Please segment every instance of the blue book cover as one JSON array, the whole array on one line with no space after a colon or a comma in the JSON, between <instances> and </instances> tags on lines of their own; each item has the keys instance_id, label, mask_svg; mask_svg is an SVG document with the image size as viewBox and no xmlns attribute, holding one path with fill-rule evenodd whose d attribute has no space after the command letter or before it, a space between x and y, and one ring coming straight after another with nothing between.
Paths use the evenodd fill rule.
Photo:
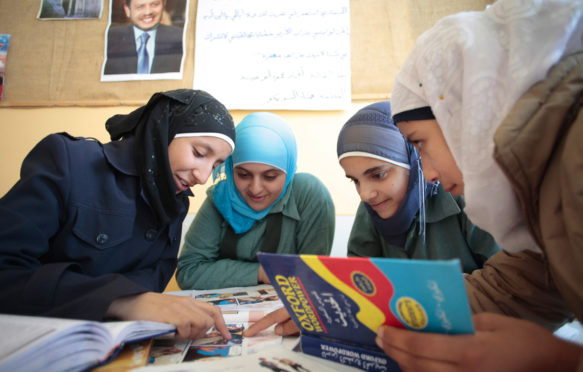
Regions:
<instances>
[{"instance_id":1,"label":"blue book cover","mask_svg":"<svg viewBox=\"0 0 583 372\"><path fill-rule=\"evenodd\" d=\"M379 325L389 325L421 332L456 334L473 333L473 325L459 260L442 261L354 257L336 257L309 255L294 255L259 253L259 260L286 308L303 336L309 336L308 340L312 346L316 337L325 343L341 343L370 351L375 355L382 351L376 346L375 339Z\"/></svg>"}]
</instances>

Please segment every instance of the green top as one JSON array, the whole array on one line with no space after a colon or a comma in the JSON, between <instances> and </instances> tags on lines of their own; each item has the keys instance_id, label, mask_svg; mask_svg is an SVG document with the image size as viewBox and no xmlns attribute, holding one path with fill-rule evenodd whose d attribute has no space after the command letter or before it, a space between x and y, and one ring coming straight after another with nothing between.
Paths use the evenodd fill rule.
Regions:
<instances>
[{"instance_id":1,"label":"green top","mask_svg":"<svg viewBox=\"0 0 583 372\"><path fill-rule=\"evenodd\" d=\"M181 289L210 289L257 285L257 277L259 264L256 260L256 255L262 244L267 216L255 222L251 229L240 236L237 245L237 260L219 258L219 252L223 237L229 225L216 208L213 201L214 186L207 191L207 196L185 236L185 241L179 258L176 279ZM328 255L331 250L334 236L335 210L330 194L324 185L314 176L304 173L298 173L294 177L282 199L272 208L269 214L281 212L283 215L280 239L277 252L291 254L311 254Z\"/></svg>"},{"instance_id":2,"label":"green top","mask_svg":"<svg viewBox=\"0 0 583 372\"><path fill-rule=\"evenodd\" d=\"M459 258L464 272L469 273L476 269L481 268L486 260L500 249L490 234L473 225L463 211L465 204L463 197L455 197L444 191L440 185L437 193L426 200L426 236L419 235L420 223L418 213L407 233L406 242L403 248L388 243L377 231L363 203L359 205L348 243L348 256L354 256L429 259L444 259Z\"/></svg>"}]
</instances>

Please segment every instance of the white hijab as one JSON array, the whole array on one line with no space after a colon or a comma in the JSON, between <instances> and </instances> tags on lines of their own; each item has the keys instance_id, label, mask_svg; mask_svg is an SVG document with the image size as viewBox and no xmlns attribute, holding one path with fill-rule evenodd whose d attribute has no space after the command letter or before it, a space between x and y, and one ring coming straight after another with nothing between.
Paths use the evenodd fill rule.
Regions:
<instances>
[{"instance_id":1,"label":"white hijab","mask_svg":"<svg viewBox=\"0 0 583 372\"><path fill-rule=\"evenodd\" d=\"M510 183L492 157L494 146L493 137L496 129L522 94L536 82L544 78L548 70L564 55L582 50L583 12L583 0L500 0L480 12L464 12L444 18L418 38L414 48L396 77L392 95L393 115L420 107L430 106L464 177L466 207L465 211L473 223L492 234L503 249L510 252L526 250L540 251L526 227L519 203Z\"/></svg>"}]
</instances>

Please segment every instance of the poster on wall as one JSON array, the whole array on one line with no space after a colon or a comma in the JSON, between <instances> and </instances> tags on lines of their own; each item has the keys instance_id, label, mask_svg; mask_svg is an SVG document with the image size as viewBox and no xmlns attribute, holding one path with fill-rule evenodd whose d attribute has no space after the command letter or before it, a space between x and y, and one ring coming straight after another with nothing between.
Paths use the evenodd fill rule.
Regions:
<instances>
[{"instance_id":1,"label":"poster on wall","mask_svg":"<svg viewBox=\"0 0 583 372\"><path fill-rule=\"evenodd\" d=\"M187 27L188 0L110 0L110 21L106 31L105 40L104 60L102 70L101 81L155 80L162 79L182 79L185 45L185 31Z\"/></svg>"},{"instance_id":2,"label":"poster on wall","mask_svg":"<svg viewBox=\"0 0 583 372\"><path fill-rule=\"evenodd\" d=\"M350 23L349 0L198 0L196 28L194 75L193 89L206 90L226 105L229 109L343 110L349 106L351 97L350 66Z\"/></svg>"},{"instance_id":3,"label":"poster on wall","mask_svg":"<svg viewBox=\"0 0 583 372\"><path fill-rule=\"evenodd\" d=\"M4 87L5 75L5 70L7 54L10 37L10 34L0 34L0 101L4 100L3 99Z\"/></svg>"},{"instance_id":4,"label":"poster on wall","mask_svg":"<svg viewBox=\"0 0 583 372\"><path fill-rule=\"evenodd\" d=\"M42 0L37 18L41 20L57 20L88 19L97 19L101 17L103 0Z\"/></svg>"}]
</instances>

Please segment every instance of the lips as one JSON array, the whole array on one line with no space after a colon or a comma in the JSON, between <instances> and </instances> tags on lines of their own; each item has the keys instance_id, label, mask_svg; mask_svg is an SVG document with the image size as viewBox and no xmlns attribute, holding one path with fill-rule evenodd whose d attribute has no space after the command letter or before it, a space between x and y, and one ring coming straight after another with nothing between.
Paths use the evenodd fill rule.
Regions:
<instances>
[{"instance_id":1,"label":"lips","mask_svg":"<svg viewBox=\"0 0 583 372\"><path fill-rule=\"evenodd\" d=\"M266 197L267 196L256 196L248 194L249 199L253 201L254 202L259 202L263 201Z\"/></svg>"},{"instance_id":2,"label":"lips","mask_svg":"<svg viewBox=\"0 0 583 372\"><path fill-rule=\"evenodd\" d=\"M184 191L193 186L195 185L193 184L191 184L184 180L176 176L174 176L174 178L177 189L179 192Z\"/></svg>"},{"instance_id":3,"label":"lips","mask_svg":"<svg viewBox=\"0 0 583 372\"><path fill-rule=\"evenodd\" d=\"M373 209L377 210L383 208L388 202L388 200L386 200L379 203L373 204L374 203L369 203L369 204Z\"/></svg>"}]
</instances>

